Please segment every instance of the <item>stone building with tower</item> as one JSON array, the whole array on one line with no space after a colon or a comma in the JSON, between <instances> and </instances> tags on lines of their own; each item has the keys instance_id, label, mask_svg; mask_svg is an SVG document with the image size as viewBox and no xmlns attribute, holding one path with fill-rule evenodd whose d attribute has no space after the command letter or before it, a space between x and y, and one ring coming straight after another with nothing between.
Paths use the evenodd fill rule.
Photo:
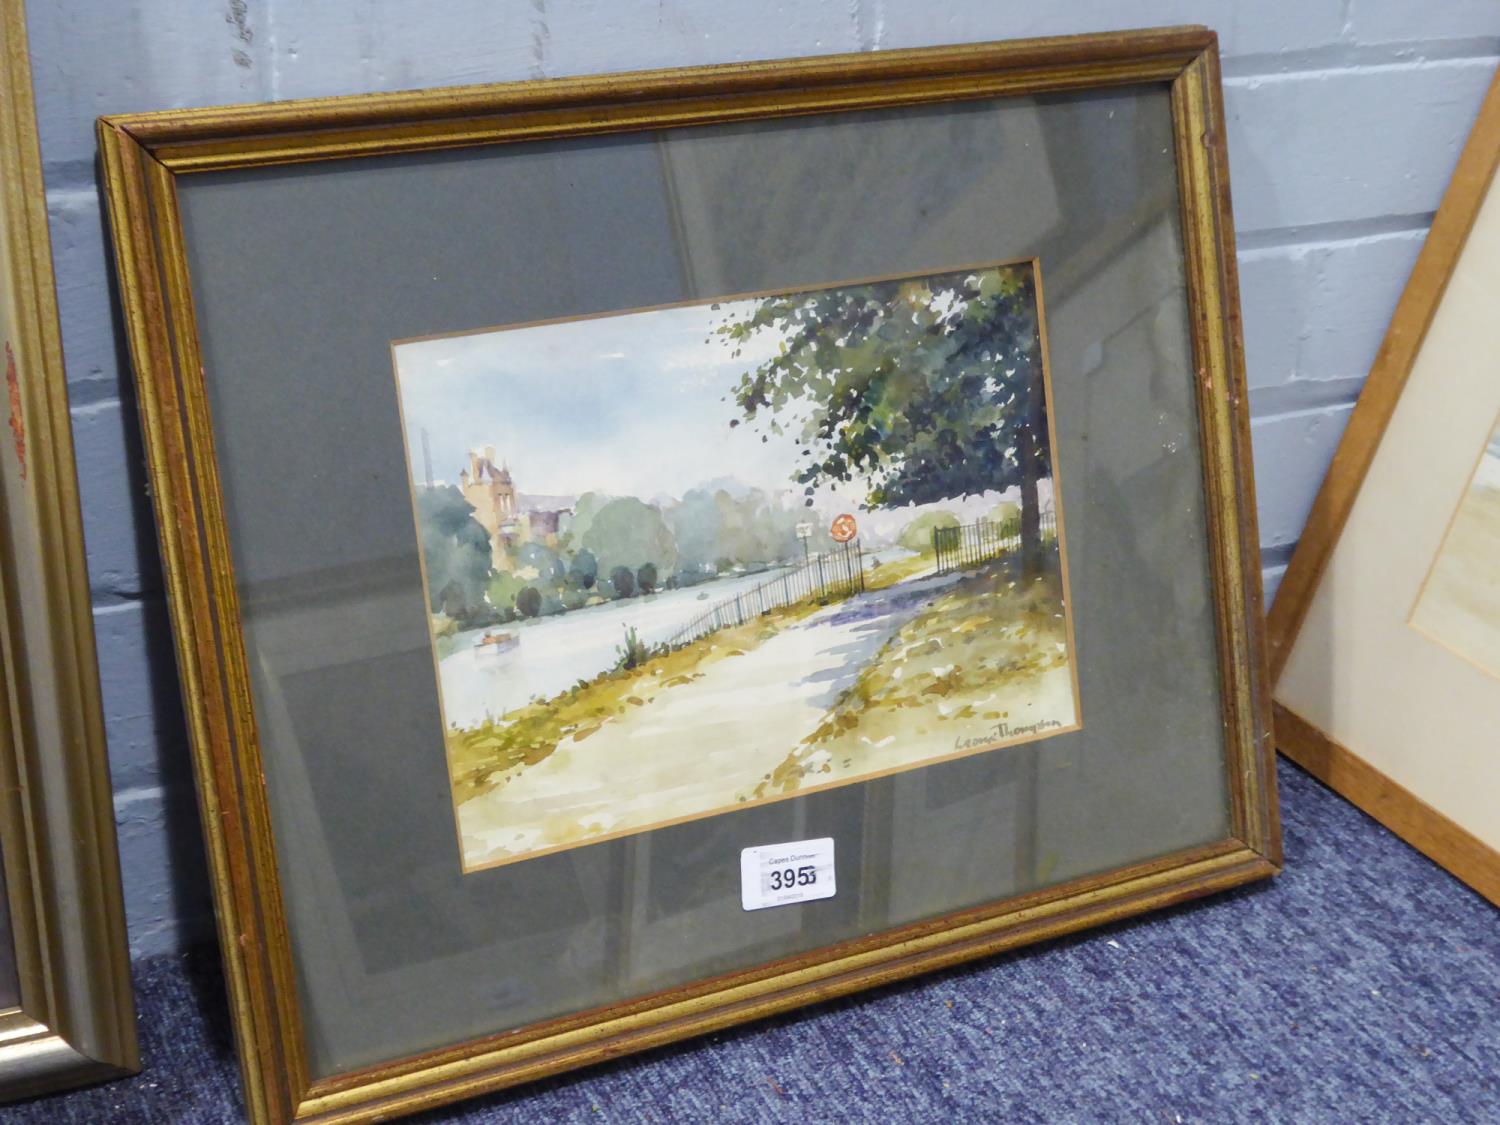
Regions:
<instances>
[{"instance_id":1,"label":"stone building with tower","mask_svg":"<svg viewBox=\"0 0 1500 1125\"><path fill-rule=\"evenodd\" d=\"M474 510L474 517L489 533L494 567L498 569L511 569L514 549L527 542L534 542L555 548L560 535L566 533L571 524L572 513L570 508L547 509L523 507L507 464L497 461L495 446L470 451L468 467L459 472L459 485L462 495Z\"/></svg>"},{"instance_id":2,"label":"stone building with tower","mask_svg":"<svg viewBox=\"0 0 1500 1125\"><path fill-rule=\"evenodd\" d=\"M507 524L514 525L517 514L517 499L513 480L506 464L496 465L496 452L494 446L486 446L481 450L470 450L469 466L459 473L460 488L465 500L474 508L475 518L493 538L500 534Z\"/></svg>"}]
</instances>

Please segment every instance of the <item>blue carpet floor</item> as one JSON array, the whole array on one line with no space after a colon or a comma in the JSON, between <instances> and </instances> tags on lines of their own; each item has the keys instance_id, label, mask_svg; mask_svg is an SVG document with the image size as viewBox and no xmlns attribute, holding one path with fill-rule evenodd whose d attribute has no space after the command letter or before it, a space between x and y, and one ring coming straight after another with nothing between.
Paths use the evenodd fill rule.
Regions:
<instances>
[{"instance_id":1,"label":"blue carpet floor","mask_svg":"<svg viewBox=\"0 0 1500 1125\"><path fill-rule=\"evenodd\" d=\"M580 1073L427 1116L426 1122L1182 1122L1500 1122L1500 912L1300 771L1281 765L1287 870L1274 881L1145 918ZM138 1078L4 1110L5 1122L234 1122L243 1116L217 966L206 956L151 960L136 966L145 1070Z\"/></svg>"}]
</instances>

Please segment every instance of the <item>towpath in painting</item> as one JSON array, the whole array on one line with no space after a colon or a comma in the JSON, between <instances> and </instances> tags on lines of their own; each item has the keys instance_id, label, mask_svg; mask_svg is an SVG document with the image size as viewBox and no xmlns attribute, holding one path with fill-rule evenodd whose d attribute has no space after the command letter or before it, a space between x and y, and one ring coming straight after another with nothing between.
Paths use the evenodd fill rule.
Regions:
<instances>
[{"instance_id":1,"label":"towpath in painting","mask_svg":"<svg viewBox=\"0 0 1500 1125\"><path fill-rule=\"evenodd\" d=\"M1443 541L1412 614L1412 625L1494 676L1500 677L1500 422L1497 422Z\"/></svg>"},{"instance_id":2,"label":"towpath in painting","mask_svg":"<svg viewBox=\"0 0 1500 1125\"><path fill-rule=\"evenodd\" d=\"M1075 729L1079 724L1034 272L1023 264L404 342L394 345L464 868L469 870Z\"/></svg>"}]
</instances>

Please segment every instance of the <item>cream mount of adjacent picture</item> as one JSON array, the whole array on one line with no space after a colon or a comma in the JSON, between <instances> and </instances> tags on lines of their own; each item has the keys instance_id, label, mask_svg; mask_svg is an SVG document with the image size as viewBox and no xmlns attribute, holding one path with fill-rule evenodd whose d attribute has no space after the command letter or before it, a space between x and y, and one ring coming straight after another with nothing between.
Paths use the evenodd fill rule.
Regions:
<instances>
[{"instance_id":1,"label":"cream mount of adjacent picture","mask_svg":"<svg viewBox=\"0 0 1500 1125\"><path fill-rule=\"evenodd\" d=\"M1500 578L1500 365L1500 320L1493 315L1500 286L1500 191L1494 186L1500 157L1500 84L1492 83L1270 611L1268 636L1280 750L1496 904L1500 904Z\"/></svg>"}]
</instances>

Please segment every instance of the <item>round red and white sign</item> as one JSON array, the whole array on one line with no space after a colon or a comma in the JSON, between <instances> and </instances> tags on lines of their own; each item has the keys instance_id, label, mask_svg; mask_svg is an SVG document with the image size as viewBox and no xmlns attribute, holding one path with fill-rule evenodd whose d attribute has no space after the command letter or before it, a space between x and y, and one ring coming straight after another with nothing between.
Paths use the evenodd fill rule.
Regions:
<instances>
[{"instance_id":1,"label":"round red and white sign","mask_svg":"<svg viewBox=\"0 0 1500 1125\"><path fill-rule=\"evenodd\" d=\"M857 525L854 517L848 513L837 516L833 521L830 530L830 535L836 542L845 543L853 539L857 532Z\"/></svg>"}]
</instances>

